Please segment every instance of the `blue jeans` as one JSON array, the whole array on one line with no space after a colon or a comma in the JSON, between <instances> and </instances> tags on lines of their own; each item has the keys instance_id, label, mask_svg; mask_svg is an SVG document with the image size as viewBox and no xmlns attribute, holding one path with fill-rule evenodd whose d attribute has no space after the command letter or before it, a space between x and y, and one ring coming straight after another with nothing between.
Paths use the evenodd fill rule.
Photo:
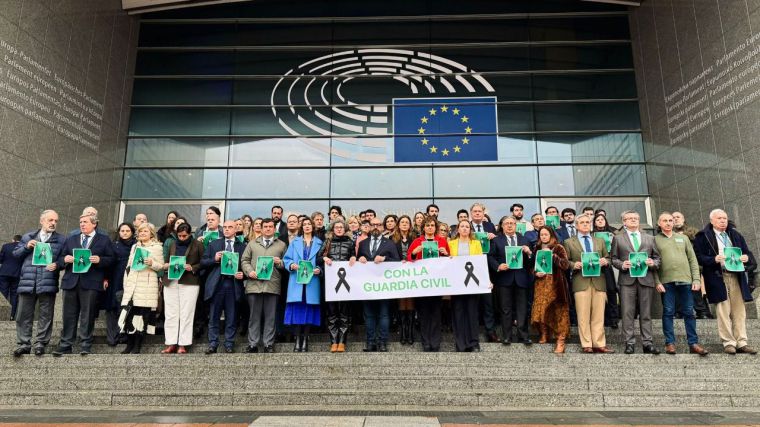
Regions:
<instances>
[{"instance_id":1,"label":"blue jeans","mask_svg":"<svg viewBox=\"0 0 760 427\"><path fill-rule=\"evenodd\" d=\"M665 283L664 285L666 291L663 298L663 331L665 338L666 344L675 344L675 340L673 324L677 299L680 303L681 313L684 319L688 345L693 345L698 343L699 341L696 329L696 321L693 306L693 300L691 288L691 283L677 282Z\"/></svg>"},{"instance_id":2,"label":"blue jeans","mask_svg":"<svg viewBox=\"0 0 760 427\"><path fill-rule=\"evenodd\" d=\"M365 301L363 307L365 320L367 344L371 346L377 343L387 343L388 339L390 319L389 318L389 304L388 300L375 300L373 301Z\"/></svg>"},{"instance_id":3,"label":"blue jeans","mask_svg":"<svg viewBox=\"0 0 760 427\"><path fill-rule=\"evenodd\" d=\"M224 312L225 318L225 340L224 344L225 348L233 348L236 331L237 306L235 296L234 281L230 279L226 279L220 283L211 301L208 332L209 346L214 348L218 347L219 341L220 320L222 312Z\"/></svg>"}]
</instances>

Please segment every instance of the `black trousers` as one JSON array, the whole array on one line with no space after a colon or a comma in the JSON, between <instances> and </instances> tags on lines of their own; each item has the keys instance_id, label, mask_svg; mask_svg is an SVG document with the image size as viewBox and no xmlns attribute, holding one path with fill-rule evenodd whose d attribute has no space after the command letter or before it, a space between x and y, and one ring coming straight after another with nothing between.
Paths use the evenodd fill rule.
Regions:
<instances>
[{"instance_id":1,"label":"black trousers","mask_svg":"<svg viewBox=\"0 0 760 427\"><path fill-rule=\"evenodd\" d=\"M517 320L517 338L522 340L529 338L528 329L527 305L529 293L527 288L522 288L514 284L507 286L502 286L498 287L498 295L500 303L501 320L503 335L503 340L512 341L512 329L513 321Z\"/></svg>"},{"instance_id":2,"label":"black trousers","mask_svg":"<svg viewBox=\"0 0 760 427\"><path fill-rule=\"evenodd\" d=\"M439 350L441 342L441 332L442 324L441 319L442 297L437 296L435 297L424 297L416 299L415 304L420 320L420 332L423 349Z\"/></svg>"},{"instance_id":3,"label":"black trousers","mask_svg":"<svg viewBox=\"0 0 760 427\"><path fill-rule=\"evenodd\" d=\"M467 349L479 346L479 337L478 308L481 297L481 295L475 294L470 295L456 295L451 297L452 311L452 324L456 347L456 351L463 351Z\"/></svg>"}]
</instances>

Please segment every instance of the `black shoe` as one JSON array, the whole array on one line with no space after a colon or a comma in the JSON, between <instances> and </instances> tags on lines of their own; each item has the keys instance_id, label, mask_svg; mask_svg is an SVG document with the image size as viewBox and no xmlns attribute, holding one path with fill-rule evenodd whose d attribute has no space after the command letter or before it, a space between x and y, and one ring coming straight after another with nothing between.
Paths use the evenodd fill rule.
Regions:
<instances>
[{"instance_id":1,"label":"black shoe","mask_svg":"<svg viewBox=\"0 0 760 427\"><path fill-rule=\"evenodd\" d=\"M35 356L41 356L45 354L45 348L43 347L36 347L34 351Z\"/></svg>"},{"instance_id":2,"label":"black shoe","mask_svg":"<svg viewBox=\"0 0 760 427\"><path fill-rule=\"evenodd\" d=\"M296 352L301 352L302 350L302 336L298 335L296 338L293 351Z\"/></svg>"},{"instance_id":3,"label":"black shoe","mask_svg":"<svg viewBox=\"0 0 760 427\"><path fill-rule=\"evenodd\" d=\"M205 354L207 354L208 355L217 353L217 347L211 346L210 346L205 350Z\"/></svg>"},{"instance_id":4,"label":"black shoe","mask_svg":"<svg viewBox=\"0 0 760 427\"><path fill-rule=\"evenodd\" d=\"M706 318L705 314L703 313L697 313L695 317L697 319L701 320Z\"/></svg>"},{"instance_id":5,"label":"black shoe","mask_svg":"<svg viewBox=\"0 0 760 427\"><path fill-rule=\"evenodd\" d=\"M499 342L499 338L497 334L494 332L492 331L487 333L487 342L492 343Z\"/></svg>"},{"instance_id":6,"label":"black shoe","mask_svg":"<svg viewBox=\"0 0 760 427\"><path fill-rule=\"evenodd\" d=\"M520 341L526 346L531 346L533 343L531 339L530 338L526 338Z\"/></svg>"},{"instance_id":7,"label":"black shoe","mask_svg":"<svg viewBox=\"0 0 760 427\"><path fill-rule=\"evenodd\" d=\"M626 354L633 354L635 351L634 345L632 344L626 344L624 352Z\"/></svg>"},{"instance_id":8,"label":"black shoe","mask_svg":"<svg viewBox=\"0 0 760 427\"><path fill-rule=\"evenodd\" d=\"M275 351L273 346L266 346L264 349L264 353L274 353Z\"/></svg>"},{"instance_id":9,"label":"black shoe","mask_svg":"<svg viewBox=\"0 0 760 427\"><path fill-rule=\"evenodd\" d=\"M476 345L471 348L471 352L481 352L481 347L478 345Z\"/></svg>"},{"instance_id":10,"label":"black shoe","mask_svg":"<svg viewBox=\"0 0 760 427\"><path fill-rule=\"evenodd\" d=\"M378 346L374 345L367 344L363 350L363 352L375 352L377 351L377 347Z\"/></svg>"},{"instance_id":11,"label":"black shoe","mask_svg":"<svg viewBox=\"0 0 760 427\"><path fill-rule=\"evenodd\" d=\"M232 347L225 347L225 353L234 353L234 348Z\"/></svg>"},{"instance_id":12,"label":"black shoe","mask_svg":"<svg viewBox=\"0 0 760 427\"><path fill-rule=\"evenodd\" d=\"M82 348L80 351L80 355L85 356L92 354L91 349L86 348Z\"/></svg>"},{"instance_id":13,"label":"black shoe","mask_svg":"<svg viewBox=\"0 0 760 427\"><path fill-rule=\"evenodd\" d=\"M248 353L258 353L258 347L256 346L248 346L245 352Z\"/></svg>"},{"instance_id":14,"label":"black shoe","mask_svg":"<svg viewBox=\"0 0 760 427\"><path fill-rule=\"evenodd\" d=\"M611 329L617 330L619 327L619 326L618 322L616 322L611 325L610 326Z\"/></svg>"},{"instance_id":15,"label":"black shoe","mask_svg":"<svg viewBox=\"0 0 760 427\"><path fill-rule=\"evenodd\" d=\"M439 352L440 350L440 348L438 347L430 347L429 350L429 352Z\"/></svg>"},{"instance_id":16,"label":"black shoe","mask_svg":"<svg viewBox=\"0 0 760 427\"><path fill-rule=\"evenodd\" d=\"M646 345L648 346L643 346L643 353L647 354L658 355L660 354L660 352L657 348L652 345Z\"/></svg>"},{"instance_id":17,"label":"black shoe","mask_svg":"<svg viewBox=\"0 0 760 427\"><path fill-rule=\"evenodd\" d=\"M300 351L303 352L308 352L308 348L309 336L307 335L302 337L302 342Z\"/></svg>"},{"instance_id":18,"label":"black shoe","mask_svg":"<svg viewBox=\"0 0 760 427\"><path fill-rule=\"evenodd\" d=\"M31 353L31 348L18 348L13 352L13 356L16 357L20 357L23 355L27 355Z\"/></svg>"},{"instance_id":19,"label":"black shoe","mask_svg":"<svg viewBox=\"0 0 760 427\"><path fill-rule=\"evenodd\" d=\"M511 339L504 339L501 341L502 345L508 346L506 345L511 345Z\"/></svg>"},{"instance_id":20,"label":"black shoe","mask_svg":"<svg viewBox=\"0 0 760 427\"><path fill-rule=\"evenodd\" d=\"M55 357L59 357L63 355L68 355L72 354L72 350L70 349L61 349L59 348L52 352L52 355Z\"/></svg>"},{"instance_id":21,"label":"black shoe","mask_svg":"<svg viewBox=\"0 0 760 427\"><path fill-rule=\"evenodd\" d=\"M386 343L380 343L377 348L378 351L381 352L388 352L387 345Z\"/></svg>"}]
</instances>

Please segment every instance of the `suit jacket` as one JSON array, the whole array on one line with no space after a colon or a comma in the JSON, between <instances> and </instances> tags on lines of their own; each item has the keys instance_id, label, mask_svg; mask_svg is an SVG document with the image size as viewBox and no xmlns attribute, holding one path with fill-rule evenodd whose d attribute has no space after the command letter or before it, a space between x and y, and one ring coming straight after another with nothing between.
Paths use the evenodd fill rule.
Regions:
<instances>
[{"instance_id":1,"label":"suit jacket","mask_svg":"<svg viewBox=\"0 0 760 427\"><path fill-rule=\"evenodd\" d=\"M316 274L313 275L309 283L305 284L306 288L306 301L303 301L303 290L304 284L297 283L297 278L298 274L290 274L289 277L286 302L305 302L312 305L320 305L320 276ZM294 264L298 265L300 261L311 261L312 267L317 268L316 259L322 249L323 242L318 237L313 236L308 258L303 258L304 244L303 237L298 237L292 240L285 253L283 259L286 270L291 271L289 265Z\"/></svg>"},{"instance_id":2,"label":"suit jacket","mask_svg":"<svg viewBox=\"0 0 760 427\"><path fill-rule=\"evenodd\" d=\"M226 239L223 237L209 243L204 252L201 262L201 268L205 269L208 273L205 284L204 295L204 300L208 301L212 299L217 289L225 279L230 278L234 281L234 286L235 298L238 299L243 295L243 281L235 279L230 276L223 276L221 273L221 263L214 260L217 252L225 250L226 243ZM246 245L235 239L233 246L234 252L239 253L239 260L238 271L242 271L242 258Z\"/></svg>"},{"instance_id":3,"label":"suit jacket","mask_svg":"<svg viewBox=\"0 0 760 427\"><path fill-rule=\"evenodd\" d=\"M728 297L723 277L723 266L714 260L719 251L717 240L712 225L708 223L705 228L697 233L694 242L694 249L699 264L702 268L706 293L709 302L715 304L725 301ZM733 226L729 225L726 231L733 246L741 248L742 253L748 255L750 261L744 265L755 263L754 256L748 247L744 238ZM737 275L744 301L749 302L753 300L746 271L742 273L731 273Z\"/></svg>"},{"instance_id":4,"label":"suit jacket","mask_svg":"<svg viewBox=\"0 0 760 427\"><path fill-rule=\"evenodd\" d=\"M495 286L509 287L515 285L522 288L527 288L533 285L533 276L531 272L534 260L533 254L528 255L523 252L523 269L509 269L505 271L498 271L498 266L503 263L506 263L506 255L505 248L507 245L507 237L501 234L491 240L490 249L488 256L489 269ZM530 246L528 241L521 233L516 233L518 246Z\"/></svg>"},{"instance_id":5,"label":"suit jacket","mask_svg":"<svg viewBox=\"0 0 760 427\"><path fill-rule=\"evenodd\" d=\"M82 248L81 243L81 234L72 236L67 239L58 262L59 269L66 269L61 284L61 289L66 290L74 289L78 284L83 289L89 290L104 291L103 283L110 271L110 267L115 259L112 242L106 235L96 233L89 244L89 248L92 255L100 256L100 262L92 265L87 273L77 274L73 273L73 264L66 264L63 259L68 255L73 255L73 249L78 248Z\"/></svg>"},{"instance_id":6,"label":"suit jacket","mask_svg":"<svg viewBox=\"0 0 760 427\"><path fill-rule=\"evenodd\" d=\"M655 272L659 267L661 261L659 253L656 247L655 241L653 236L639 232L640 239L639 252L646 252L650 258L654 261L654 266L649 266L646 276L638 278L630 277L630 270L624 270L622 267L623 262L629 260L629 254L634 252L633 242L630 239L627 231L622 231L613 237L610 256L613 266L619 270L618 283L621 286L633 285L637 280L642 286L654 287L656 280Z\"/></svg>"},{"instance_id":7,"label":"suit jacket","mask_svg":"<svg viewBox=\"0 0 760 427\"><path fill-rule=\"evenodd\" d=\"M482 232L497 234L496 226L492 223L484 220L481 224L483 227ZM471 222L472 230L473 232L477 232L477 229L475 224Z\"/></svg>"},{"instance_id":8,"label":"suit jacket","mask_svg":"<svg viewBox=\"0 0 760 427\"><path fill-rule=\"evenodd\" d=\"M3 245L1 250L0 248L0 276L12 277L18 279L20 274L21 267L24 259L13 255L13 251L21 242L11 242Z\"/></svg>"},{"instance_id":9,"label":"suit jacket","mask_svg":"<svg viewBox=\"0 0 760 427\"><path fill-rule=\"evenodd\" d=\"M578 292L586 290L590 286L601 292L606 292L606 279L604 273L597 277L584 277L580 270L573 270L572 277L572 286L573 292ZM582 245L577 235L566 240L563 244L567 252L572 269L576 262L581 262L583 250ZM594 251L600 254L600 259L605 258L609 263L610 257L603 239L591 236Z\"/></svg>"},{"instance_id":10,"label":"suit jacket","mask_svg":"<svg viewBox=\"0 0 760 427\"><path fill-rule=\"evenodd\" d=\"M386 237L382 237L376 253L375 255L384 256L386 261L401 261L401 257L395 243ZM370 249L371 237L368 237L360 242L358 247L357 258L364 256L369 262L372 262L374 258L370 254Z\"/></svg>"},{"instance_id":11,"label":"suit jacket","mask_svg":"<svg viewBox=\"0 0 760 427\"><path fill-rule=\"evenodd\" d=\"M554 230L560 243L562 243L566 240L570 238L569 232L567 231L566 227L562 226L559 228Z\"/></svg>"},{"instance_id":12,"label":"suit jacket","mask_svg":"<svg viewBox=\"0 0 760 427\"><path fill-rule=\"evenodd\" d=\"M287 238L288 234L286 221L285 220L281 220L276 228L277 235L279 239L284 241L284 242L288 243L288 239Z\"/></svg>"}]
</instances>

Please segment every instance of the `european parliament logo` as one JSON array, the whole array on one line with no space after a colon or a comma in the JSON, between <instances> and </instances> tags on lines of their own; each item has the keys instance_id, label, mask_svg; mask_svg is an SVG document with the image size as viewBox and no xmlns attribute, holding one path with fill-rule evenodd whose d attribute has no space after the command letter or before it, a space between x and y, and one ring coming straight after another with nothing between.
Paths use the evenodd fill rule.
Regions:
<instances>
[{"instance_id":1,"label":"european parliament logo","mask_svg":"<svg viewBox=\"0 0 760 427\"><path fill-rule=\"evenodd\" d=\"M495 97L469 97L465 98L410 98L393 100L393 127L395 162L451 162L474 161L494 161L498 160L497 145L497 117Z\"/></svg>"}]
</instances>

